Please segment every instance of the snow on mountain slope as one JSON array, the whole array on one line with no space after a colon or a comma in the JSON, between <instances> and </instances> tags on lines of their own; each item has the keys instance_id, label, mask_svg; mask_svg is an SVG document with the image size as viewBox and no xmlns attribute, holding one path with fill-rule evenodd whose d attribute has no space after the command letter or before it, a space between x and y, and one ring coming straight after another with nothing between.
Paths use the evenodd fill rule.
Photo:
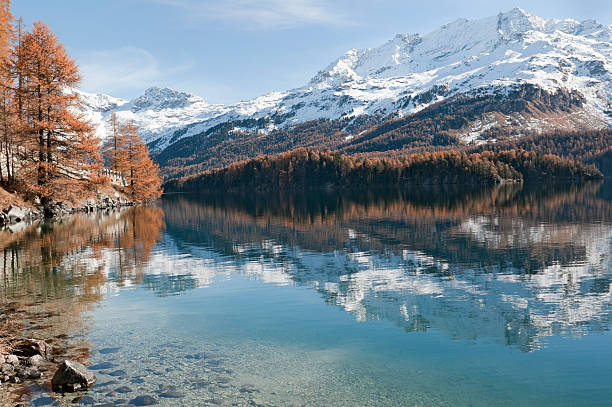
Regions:
<instances>
[{"instance_id":1,"label":"snow on mountain slope","mask_svg":"<svg viewBox=\"0 0 612 407\"><path fill-rule=\"evenodd\" d=\"M168 89L150 88L141 96L130 101L82 93L87 116L100 126L97 134L104 135L103 120L115 109L120 119L134 118L147 142L159 151L182 138L200 133L216 125L237 120L264 118L265 125L254 123L250 131L264 131L316 119L351 117L367 115L411 114L452 95L503 92L521 84L532 84L554 93L558 88L583 94L586 103L580 111L572 113L589 128L600 128L612 125L612 26L605 26L591 20L584 21L544 19L527 13L520 9L514 10L481 20L457 20L426 35L414 34L397 35L394 39L375 49L351 50L314 76L306 86L283 92L276 92L232 105L213 105L194 95ZM478 123L465 136L465 142L473 141L479 130ZM524 121L531 130L538 130L538 118Z\"/></svg>"}]
</instances>

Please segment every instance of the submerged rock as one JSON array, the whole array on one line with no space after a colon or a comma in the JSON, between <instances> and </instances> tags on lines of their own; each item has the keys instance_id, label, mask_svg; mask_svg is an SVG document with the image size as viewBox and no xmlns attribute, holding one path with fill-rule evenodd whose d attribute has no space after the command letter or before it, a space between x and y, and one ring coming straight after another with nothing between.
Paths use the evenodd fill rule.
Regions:
<instances>
[{"instance_id":1,"label":"submerged rock","mask_svg":"<svg viewBox=\"0 0 612 407\"><path fill-rule=\"evenodd\" d=\"M257 392L257 390L254 385L248 384L246 384L242 386L239 391L242 393L252 393Z\"/></svg>"},{"instance_id":2,"label":"submerged rock","mask_svg":"<svg viewBox=\"0 0 612 407\"><path fill-rule=\"evenodd\" d=\"M48 397L40 397L40 398L33 400L32 403L33 406L48 406L57 405L53 399L54 398Z\"/></svg>"},{"instance_id":3,"label":"submerged rock","mask_svg":"<svg viewBox=\"0 0 612 407\"><path fill-rule=\"evenodd\" d=\"M163 398L167 398L176 399L185 397L186 396L182 393L175 391L167 391L159 394L159 396Z\"/></svg>"},{"instance_id":4,"label":"submerged rock","mask_svg":"<svg viewBox=\"0 0 612 407\"><path fill-rule=\"evenodd\" d=\"M95 402L94 398L90 396L85 396L83 397L78 399L72 402L74 403L75 401L83 405L93 405Z\"/></svg>"},{"instance_id":5,"label":"submerged rock","mask_svg":"<svg viewBox=\"0 0 612 407\"><path fill-rule=\"evenodd\" d=\"M52 386L55 391L71 392L88 388L95 383L95 375L84 366L77 362L65 360L55 373L52 379Z\"/></svg>"},{"instance_id":6,"label":"submerged rock","mask_svg":"<svg viewBox=\"0 0 612 407\"><path fill-rule=\"evenodd\" d=\"M145 395L144 395L136 397L129 402L130 405L141 406L145 406L154 405L158 404L158 403L157 399L151 396Z\"/></svg>"}]
</instances>

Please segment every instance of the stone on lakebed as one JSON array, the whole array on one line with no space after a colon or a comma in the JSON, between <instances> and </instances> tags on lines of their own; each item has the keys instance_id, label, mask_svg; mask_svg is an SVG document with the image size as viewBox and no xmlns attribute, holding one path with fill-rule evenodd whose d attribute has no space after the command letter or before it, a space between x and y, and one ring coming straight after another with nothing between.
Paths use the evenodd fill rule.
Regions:
<instances>
[{"instance_id":1,"label":"stone on lakebed","mask_svg":"<svg viewBox=\"0 0 612 407\"><path fill-rule=\"evenodd\" d=\"M54 391L71 392L88 388L95 383L96 379L94 374L81 364L70 360L65 360L60 366L53 376L51 383Z\"/></svg>"}]
</instances>

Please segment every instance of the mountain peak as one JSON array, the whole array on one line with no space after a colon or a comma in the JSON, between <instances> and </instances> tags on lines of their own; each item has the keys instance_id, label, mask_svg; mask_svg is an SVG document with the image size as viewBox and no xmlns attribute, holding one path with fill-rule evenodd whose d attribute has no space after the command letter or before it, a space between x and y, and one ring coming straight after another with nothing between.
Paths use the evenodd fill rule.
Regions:
<instances>
[{"instance_id":1,"label":"mountain peak","mask_svg":"<svg viewBox=\"0 0 612 407\"><path fill-rule=\"evenodd\" d=\"M143 98L144 97L149 98L166 99L189 98L197 98L199 97L191 93L187 92L180 91L165 87L152 86L152 87L147 88L139 98Z\"/></svg>"},{"instance_id":2,"label":"mountain peak","mask_svg":"<svg viewBox=\"0 0 612 407\"><path fill-rule=\"evenodd\" d=\"M90 93L74 88L68 88L65 92L78 95L81 103L85 108L102 111L110 111L118 108L128 102L122 99L99 93Z\"/></svg>"},{"instance_id":3,"label":"mountain peak","mask_svg":"<svg viewBox=\"0 0 612 407\"><path fill-rule=\"evenodd\" d=\"M504 15L517 18L527 18L532 17L532 15L528 13L523 9L519 7L515 7L510 10L506 12L502 12L498 14L500 15Z\"/></svg>"},{"instance_id":4,"label":"mountain peak","mask_svg":"<svg viewBox=\"0 0 612 407\"><path fill-rule=\"evenodd\" d=\"M200 103L205 104L206 102L200 97L190 93L179 91L165 87L152 86L146 89L143 94L132 101L132 111L149 110L157 110L177 108L182 108L195 103Z\"/></svg>"},{"instance_id":5,"label":"mountain peak","mask_svg":"<svg viewBox=\"0 0 612 407\"><path fill-rule=\"evenodd\" d=\"M520 8L516 7L507 12L498 14L497 29L504 39L510 39L524 34L529 31L537 31L546 32L548 23L553 20L547 20L537 16L532 15Z\"/></svg>"}]
</instances>

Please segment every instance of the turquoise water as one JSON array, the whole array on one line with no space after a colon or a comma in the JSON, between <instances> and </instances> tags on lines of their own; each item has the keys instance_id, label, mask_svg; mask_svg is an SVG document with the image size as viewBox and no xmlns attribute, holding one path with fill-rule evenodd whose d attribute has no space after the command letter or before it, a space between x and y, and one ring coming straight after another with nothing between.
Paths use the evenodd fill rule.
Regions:
<instances>
[{"instance_id":1,"label":"turquoise water","mask_svg":"<svg viewBox=\"0 0 612 407\"><path fill-rule=\"evenodd\" d=\"M612 337L609 330L612 299L612 188L602 183L581 186L539 187L506 186L471 190L457 189L279 196L209 197L182 196L165 198L153 212L111 214L88 219L99 226L97 256L91 256L92 238L62 259L56 273L75 273L67 264L84 264L79 276L100 276L85 290L98 296L81 296L83 279L69 278L64 292L52 295L89 304L78 316L84 326L73 329L88 343L84 360L96 370L98 382L79 403L128 403L139 395L151 395L162 405L334 406L608 406L612 397ZM52 403L45 390L33 390L32 404Z\"/></svg>"}]
</instances>

